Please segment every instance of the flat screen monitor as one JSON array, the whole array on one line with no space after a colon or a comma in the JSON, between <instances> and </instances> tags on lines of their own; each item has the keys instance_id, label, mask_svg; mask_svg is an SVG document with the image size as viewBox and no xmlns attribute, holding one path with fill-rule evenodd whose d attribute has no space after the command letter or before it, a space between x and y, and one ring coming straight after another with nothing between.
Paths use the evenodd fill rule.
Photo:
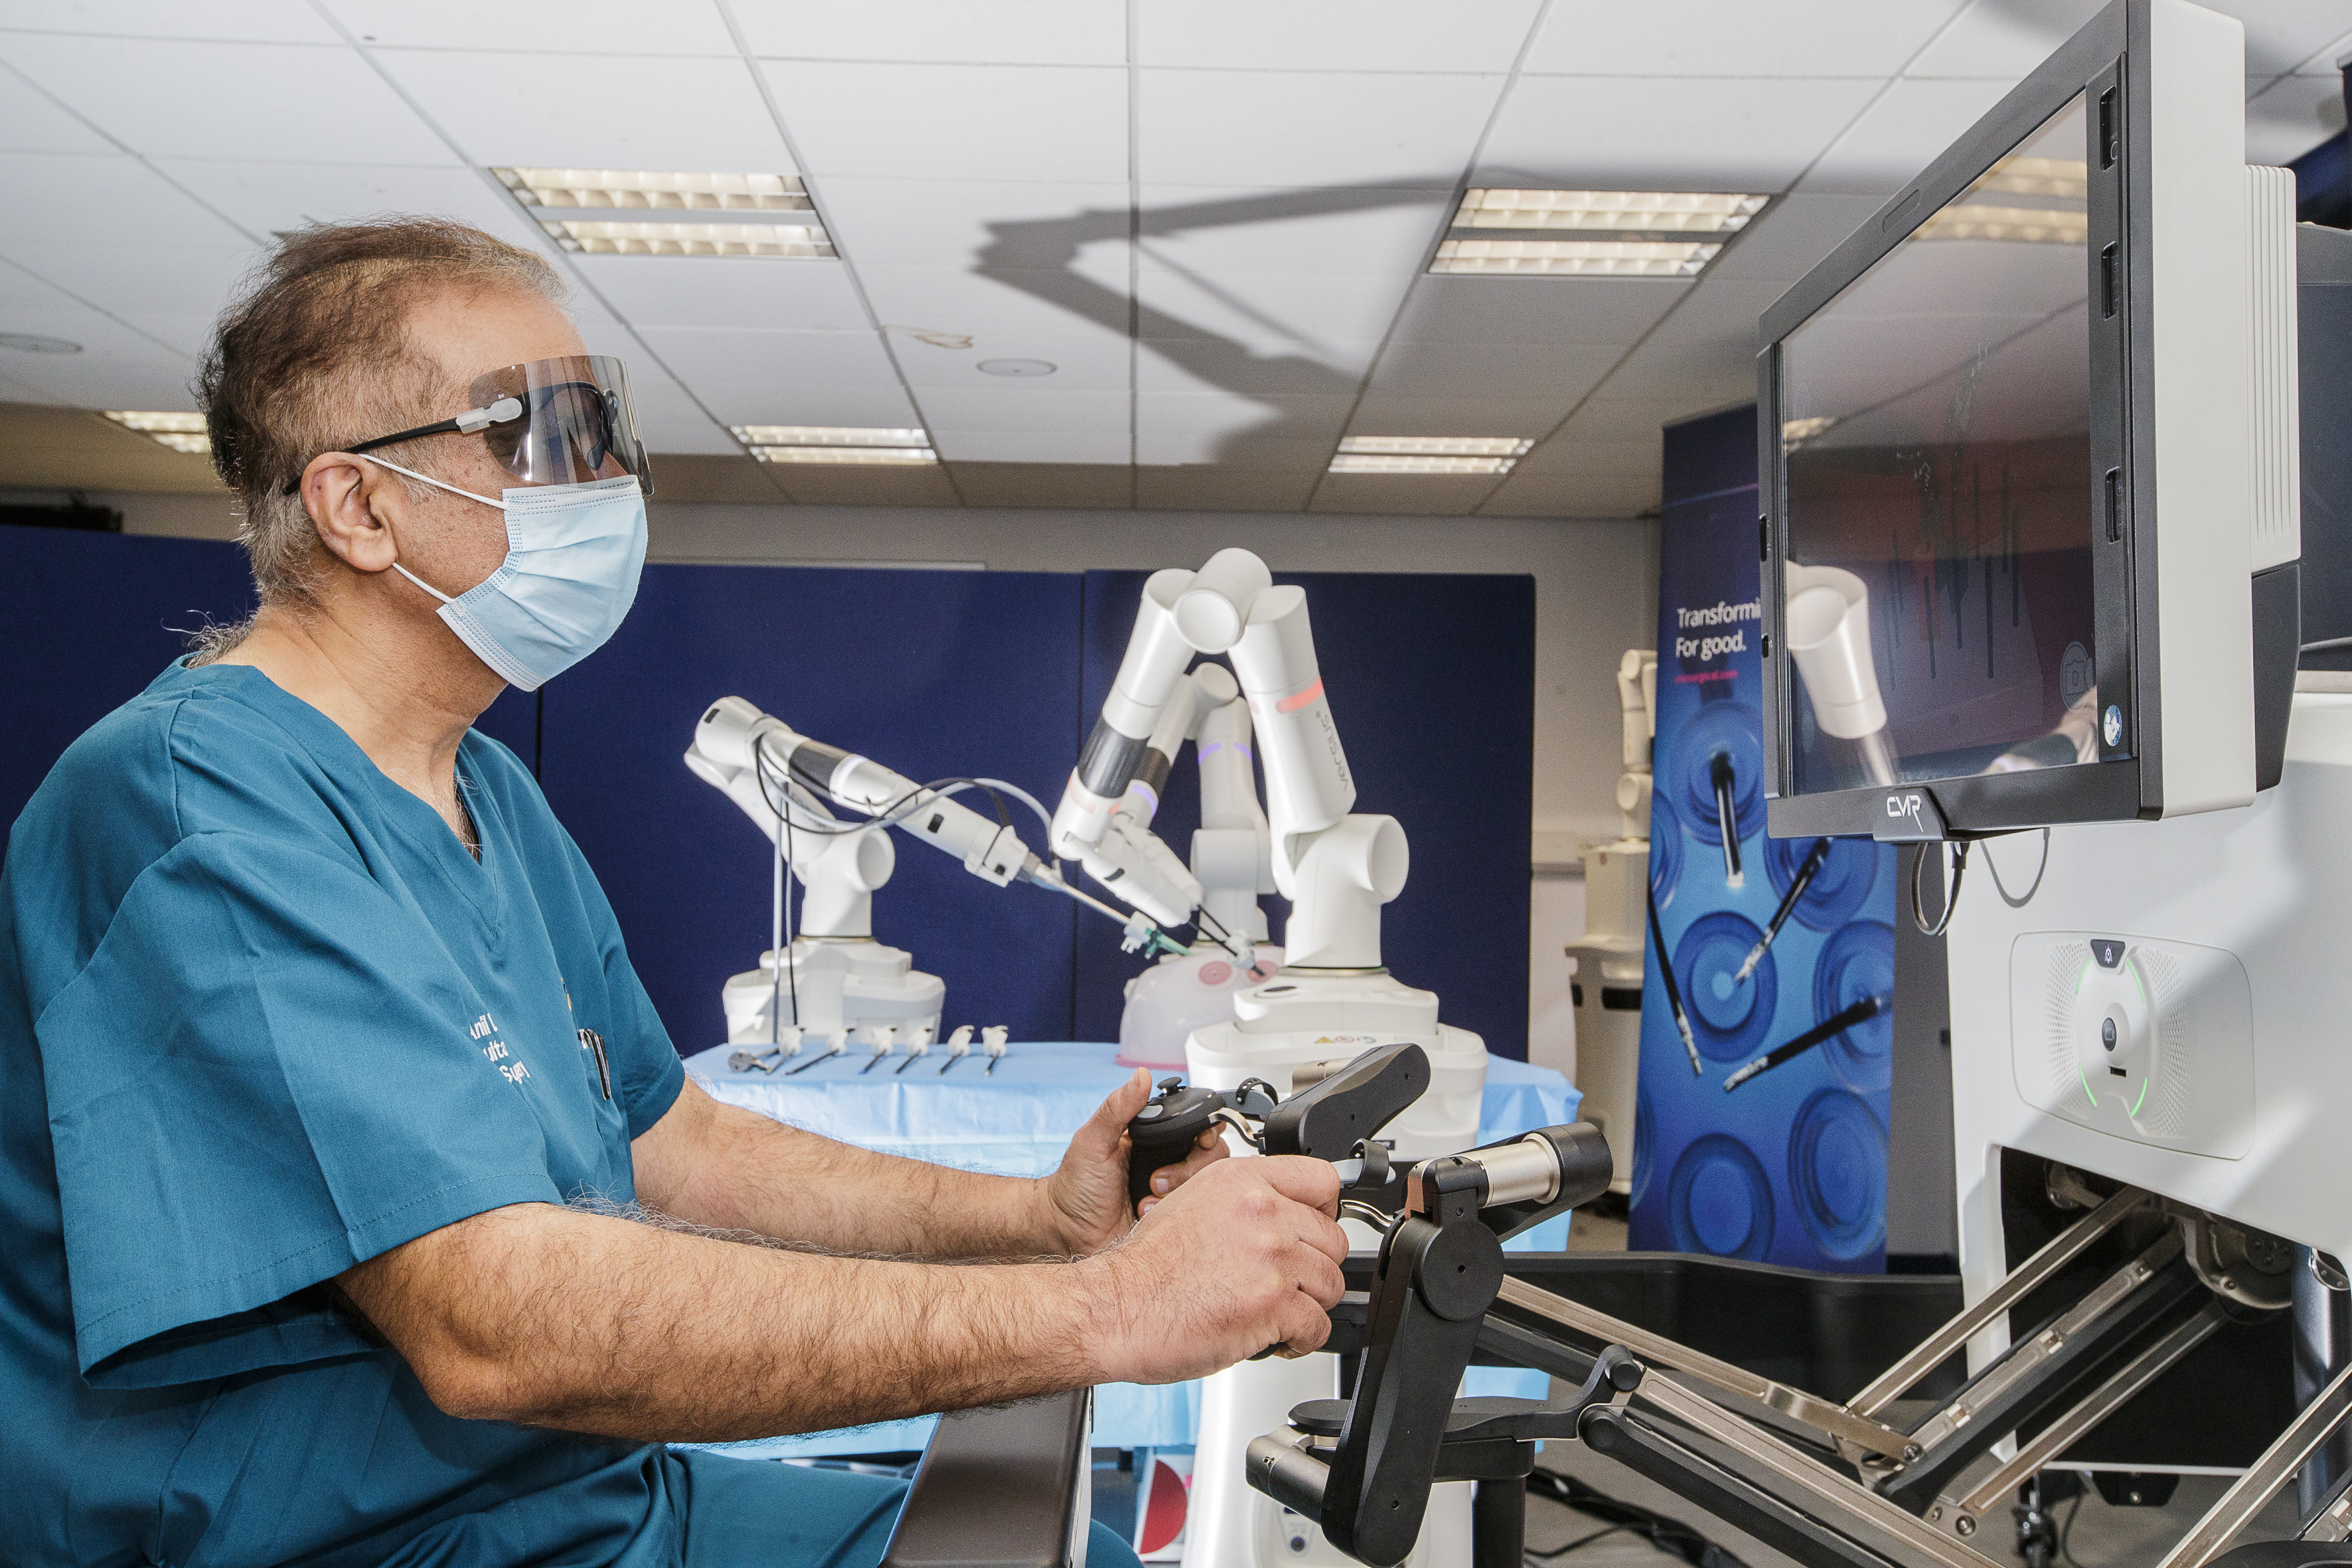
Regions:
<instances>
[{"instance_id":1,"label":"flat screen monitor","mask_svg":"<svg viewBox=\"0 0 2352 1568\"><path fill-rule=\"evenodd\" d=\"M2253 573L2293 557L2257 561L2249 395L2256 372L2249 317L2257 260L2248 237L2264 223L2291 239L2291 214L2243 166L2240 25L2180 0L2116 0L1776 305L1764 320L1759 380L1769 818L1773 833L1958 837L2063 822L2133 819L2242 804L2254 793Z\"/></svg>"}]
</instances>

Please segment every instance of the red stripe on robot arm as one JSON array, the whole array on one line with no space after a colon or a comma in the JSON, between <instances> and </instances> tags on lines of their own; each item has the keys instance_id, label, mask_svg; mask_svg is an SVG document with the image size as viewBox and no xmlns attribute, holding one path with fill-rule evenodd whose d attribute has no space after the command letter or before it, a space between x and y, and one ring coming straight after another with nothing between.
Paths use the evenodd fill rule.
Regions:
<instances>
[{"instance_id":1,"label":"red stripe on robot arm","mask_svg":"<svg viewBox=\"0 0 2352 1568\"><path fill-rule=\"evenodd\" d=\"M1276 706L1276 710L1281 714L1294 713L1323 695L1324 683L1319 675L1310 687L1297 695L1281 700Z\"/></svg>"}]
</instances>

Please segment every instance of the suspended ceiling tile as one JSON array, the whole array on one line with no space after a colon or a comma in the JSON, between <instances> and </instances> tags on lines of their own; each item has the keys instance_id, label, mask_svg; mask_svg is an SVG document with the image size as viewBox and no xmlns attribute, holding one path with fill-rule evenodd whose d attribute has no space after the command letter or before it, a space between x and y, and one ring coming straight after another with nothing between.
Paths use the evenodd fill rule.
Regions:
<instances>
[{"instance_id":1,"label":"suspended ceiling tile","mask_svg":"<svg viewBox=\"0 0 2352 1568\"><path fill-rule=\"evenodd\" d=\"M1126 461L1130 401L1124 392L1053 390L1029 384L1010 388L919 389L916 398L942 456L961 455L949 449L962 437L978 433L1115 437L1120 445L1117 458L1091 457L1041 460Z\"/></svg>"},{"instance_id":2,"label":"suspended ceiling tile","mask_svg":"<svg viewBox=\"0 0 2352 1568\"><path fill-rule=\"evenodd\" d=\"M1392 336L1396 342L1516 344L1632 344L1695 285L1688 279L1500 276L1425 276L1415 280Z\"/></svg>"},{"instance_id":3,"label":"suspended ceiling tile","mask_svg":"<svg viewBox=\"0 0 2352 1568\"><path fill-rule=\"evenodd\" d=\"M1664 426L1696 411L1685 399L1618 396L1606 386L1601 393L1581 405L1555 439L1604 443L1659 443Z\"/></svg>"},{"instance_id":4,"label":"suspended ceiling tile","mask_svg":"<svg viewBox=\"0 0 2352 1568\"><path fill-rule=\"evenodd\" d=\"M1237 342L1219 338L1145 339L1136 361L1138 391L1149 393L1317 395L1343 401L1353 397L1379 347L1376 339L1319 345L1276 340Z\"/></svg>"},{"instance_id":5,"label":"suspended ceiling tile","mask_svg":"<svg viewBox=\"0 0 2352 1568\"><path fill-rule=\"evenodd\" d=\"M948 267L969 269L1066 267L1089 247L1116 246L1123 258L1129 221L1127 187L1112 184L1060 184L995 180L874 179L835 174L823 180L818 193L826 226L845 256L860 268L875 265Z\"/></svg>"},{"instance_id":6,"label":"suspended ceiling tile","mask_svg":"<svg viewBox=\"0 0 2352 1568\"><path fill-rule=\"evenodd\" d=\"M387 48L442 49L454 47L538 56L598 54L641 58L696 55L734 58L737 52L718 7L708 0L666 0L656 5L635 0L326 0L327 6L360 42Z\"/></svg>"},{"instance_id":7,"label":"suspended ceiling tile","mask_svg":"<svg viewBox=\"0 0 2352 1568\"><path fill-rule=\"evenodd\" d=\"M967 504L977 506L1124 509L1130 504L1134 470L1123 464L1018 459L1002 461L976 458L954 462L950 468L953 482Z\"/></svg>"},{"instance_id":8,"label":"suspended ceiling tile","mask_svg":"<svg viewBox=\"0 0 2352 1568\"><path fill-rule=\"evenodd\" d=\"M1391 344L1380 361L1370 384L1372 395L1425 398L1510 396L1554 401L1557 418L1576 400L1591 391L1626 352L1620 345L1454 344L1418 342Z\"/></svg>"},{"instance_id":9,"label":"suspended ceiling tile","mask_svg":"<svg viewBox=\"0 0 2352 1568\"><path fill-rule=\"evenodd\" d=\"M341 42L334 30L305 0L206 0L193 5L185 0L6 0L0 4L0 30L331 45Z\"/></svg>"},{"instance_id":10,"label":"suspended ceiling tile","mask_svg":"<svg viewBox=\"0 0 2352 1568\"><path fill-rule=\"evenodd\" d=\"M1627 5L1619 0L1562 0L1552 7L1523 68L1531 74L1803 78L1892 76L1959 10L1964 0L1811 0L1806 5L1758 5L1752 0L1671 0L1667 4Z\"/></svg>"},{"instance_id":11,"label":"suspended ceiling tile","mask_svg":"<svg viewBox=\"0 0 2352 1568\"><path fill-rule=\"evenodd\" d=\"M748 66L737 59L543 55L384 49L374 56L478 166L540 166L792 174L793 166ZM378 157L358 161L386 163L404 160Z\"/></svg>"},{"instance_id":12,"label":"suspended ceiling tile","mask_svg":"<svg viewBox=\"0 0 2352 1568\"><path fill-rule=\"evenodd\" d=\"M1146 70L1139 87L1139 163L1141 178L1150 184L1224 186L1454 188L1504 83L1502 76L1423 76L1219 70Z\"/></svg>"},{"instance_id":13,"label":"suspended ceiling tile","mask_svg":"<svg viewBox=\"0 0 2352 1568\"><path fill-rule=\"evenodd\" d=\"M817 331L850 331L871 325L842 264L833 260L800 259L619 257L574 255L568 259L624 320L636 326L733 327Z\"/></svg>"},{"instance_id":14,"label":"suspended ceiling tile","mask_svg":"<svg viewBox=\"0 0 2352 1568\"><path fill-rule=\"evenodd\" d=\"M451 216L510 242L552 256L553 244L509 199L488 186L479 173L462 167L431 167L164 159L156 164L168 178L232 221L258 235L394 213Z\"/></svg>"},{"instance_id":15,"label":"suspended ceiling tile","mask_svg":"<svg viewBox=\"0 0 2352 1568\"><path fill-rule=\"evenodd\" d=\"M2346 106L2340 77L2297 75L2279 79L2247 103L2246 155L2250 163L2275 165L2286 164L2346 128Z\"/></svg>"},{"instance_id":16,"label":"suspended ceiling tile","mask_svg":"<svg viewBox=\"0 0 2352 1568\"><path fill-rule=\"evenodd\" d=\"M923 421L904 391L897 386L856 389L697 379L692 382L692 391L716 419L728 426L757 424L901 428L920 426Z\"/></svg>"},{"instance_id":17,"label":"suspended ceiling tile","mask_svg":"<svg viewBox=\"0 0 2352 1568\"><path fill-rule=\"evenodd\" d=\"M739 456L742 449L679 384L666 374L656 374L656 368L641 362L632 365L630 386L640 437L651 452Z\"/></svg>"},{"instance_id":18,"label":"suspended ceiling tile","mask_svg":"<svg viewBox=\"0 0 2352 1568\"><path fill-rule=\"evenodd\" d=\"M650 327L639 329L639 335L674 374L690 386L709 382L898 393L899 378L878 338L869 331L753 331L736 329Z\"/></svg>"},{"instance_id":19,"label":"suspended ceiling tile","mask_svg":"<svg viewBox=\"0 0 2352 1568\"><path fill-rule=\"evenodd\" d=\"M1326 475L1317 485L1307 510L1320 513L1468 516L1496 483L1494 476Z\"/></svg>"},{"instance_id":20,"label":"suspended ceiling tile","mask_svg":"<svg viewBox=\"0 0 2352 1568\"><path fill-rule=\"evenodd\" d=\"M1659 398L1678 403L1686 416L1754 399L1757 380L1752 350L1721 343L1661 344L1654 340L1639 347L1608 380L1605 390L1614 396L1628 398Z\"/></svg>"},{"instance_id":21,"label":"suspended ceiling tile","mask_svg":"<svg viewBox=\"0 0 2352 1568\"><path fill-rule=\"evenodd\" d=\"M46 407L64 407L62 401L41 392L36 387L7 374L6 366L13 355L13 352L5 356L0 356L0 405L10 404L37 405ZM8 456L5 441L0 441L0 463L5 463Z\"/></svg>"},{"instance_id":22,"label":"suspended ceiling tile","mask_svg":"<svg viewBox=\"0 0 2352 1568\"><path fill-rule=\"evenodd\" d=\"M1506 0L1475 5L1432 7L1416 0L1304 0L1274 6L1250 0L1146 0L1138 9L1138 59L1147 67L1225 68L1240 60L1273 72L1504 72L1509 69L1539 8L1535 0Z\"/></svg>"},{"instance_id":23,"label":"suspended ceiling tile","mask_svg":"<svg viewBox=\"0 0 2352 1568\"><path fill-rule=\"evenodd\" d=\"M1918 77L1978 77L2013 82L2025 76L2100 10L2105 0L2039 0L2024 6L2009 0L1972 0L1957 20L1910 63L1908 73Z\"/></svg>"},{"instance_id":24,"label":"suspended ceiling tile","mask_svg":"<svg viewBox=\"0 0 2352 1568\"><path fill-rule=\"evenodd\" d=\"M843 5L835 0L737 0L733 12L753 53L763 57L865 61L1124 66L1126 59L1126 17L1123 8L1097 0L1026 0L1019 5L977 5L967 0L897 0L889 5Z\"/></svg>"},{"instance_id":25,"label":"suspended ceiling tile","mask_svg":"<svg viewBox=\"0 0 2352 1568\"><path fill-rule=\"evenodd\" d=\"M1769 79L1522 77L1508 98L1486 148L1474 184L1503 186L1732 191L1768 194L1782 190L1843 130L1882 85L1874 81L1843 79L1793 83Z\"/></svg>"},{"instance_id":26,"label":"suspended ceiling tile","mask_svg":"<svg viewBox=\"0 0 2352 1568\"><path fill-rule=\"evenodd\" d=\"M1228 397L1158 394L1139 395L1136 402L1137 460L1155 464L1219 464L1318 470L1327 464L1349 413L1349 400L1322 397L1255 401Z\"/></svg>"},{"instance_id":27,"label":"suspended ceiling tile","mask_svg":"<svg viewBox=\"0 0 2352 1568\"><path fill-rule=\"evenodd\" d=\"M0 153L0 190L6 193L8 224L0 230L0 247L35 236L45 244L120 247L128 250L191 248L243 251L253 239L210 212L132 158L118 156L101 157Z\"/></svg>"},{"instance_id":28,"label":"suspended ceiling tile","mask_svg":"<svg viewBox=\"0 0 2352 1568\"><path fill-rule=\"evenodd\" d=\"M1323 345L1384 338L1412 280L1409 277L1344 273L1222 271L1198 277L1165 272L1141 273L1137 279L1139 301L1146 313L1141 335L1157 339L1208 337L1240 342L1274 339Z\"/></svg>"},{"instance_id":29,"label":"suspended ceiling tile","mask_svg":"<svg viewBox=\"0 0 2352 1568\"><path fill-rule=\"evenodd\" d=\"M1658 506L1660 485L1655 478L1597 474L1543 476L1515 471L1475 510L1480 516L1548 517L1597 519L1632 519Z\"/></svg>"},{"instance_id":30,"label":"suspended ceiling tile","mask_svg":"<svg viewBox=\"0 0 2352 1568\"><path fill-rule=\"evenodd\" d=\"M1540 437L1549 432L1569 411L1570 404L1563 399L1515 397L1505 395L1484 397L1413 397L1375 393L1363 398L1346 431L1350 436L1409 436Z\"/></svg>"},{"instance_id":31,"label":"suspended ceiling tile","mask_svg":"<svg viewBox=\"0 0 2352 1568\"><path fill-rule=\"evenodd\" d=\"M82 317L23 316L11 312L0 331L25 331L81 342L82 353L72 354L8 354L6 363L13 376L58 402L82 409L122 408L191 411L196 407L192 384L197 368L194 362L90 312Z\"/></svg>"},{"instance_id":32,"label":"suspended ceiling tile","mask_svg":"<svg viewBox=\"0 0 2352 1568\"><path fill-rule=\"evenodd\" d=\"M2351 16L2341 0L2199 0L2202 5L2238 17L2246 26L2246 62L2250 80L2292 71L2337 76L2333 62L2352 46Z\"/></svg>"},{"instance_id":33,"label":"suspended ceiling tile","mask_svg":"<svg viewBox=\"0 0 2352 1568\"><path fill-rule=\"evenodd\" d=\"M1786 293L1786 287L1777 281L1707 279L1654 330L1643 345L1643 353L1654 347L1698 347L1749 360L1757 353L1761 313Z\"/></svg>"},{"instance_id":34,"label":"suspended ceiling tile","mask_svg":"<svg viewBox=\"0 0 2352 1568\"><path fill-rule=\"evenodd\" d=\"M740 453L730 456L656 453L652 468L656 490L649 511L650 555L658 559L663 552L666 510L674 505L705 503L776 504L792 499L770 479L772 468Z\"/></svg>"},{"instance_id":35,"label":"suspended ceiling tile","mask_svg":"<svg viewBox=\"0 0 2352 1568\"><path fill-rule=\"evenodd\" d=\"M945 468L936 465L918 467L875 467L762 465L769 477L793 500L803 505L845 505L949 507L961 504Z\"/></svg>"},{"instance_id":36,"label":"suspended ceiling tile","mask_svg":"<svg viewBox=\"0 0 2352 1568\"><path fill-rule=\"evenodd\" d=\"M1129 378L1128 309L1122 275L1113 283L1070 269L1015 269L982 274L955 268L861 266L857 273L877 318L903 345L898 362L911 384L1002 389L1003 379L979 371L979 365L995 360L1033 359L1056 367L1045 379L1060 389L1125 390Z\"/></svg>"},{"instance_id":37,"label":"suspended ceiling tile","mask_svg":"<svg viewBox=\"0 0 2352 1568\"><path fill-rule=\"evenodd\" d=\"M1093 432L1053 429L1029 432L968 430L960 434L934 434L934 447L944 460L1013 463L1066 464L1117 466L1123 470L1132 456L1132 442L1124 433Z\"/></svg>"},{"instance_id":38,"label":"suspended ceiling tile","mask_svg":"<svg viewBox=\"0 0 2352 1568\"><path fill-rule=\"evenodd\" d=\"M1709 267L1704 276L1707 281L1737 279L1795 282L1876 213L1883 203L1875 196L1819 195L1801 192L1776 199Z\"/></svg>"},{"instance_id":39,"label":"suspended ceiling tile","mask_svg":"<svg viewBox=\"0 0 2352 1568\"><path fill-rule=\"evenodd\" d=\"M1603 476L1656 480L1662 472L1662 442L1654 433L1648 440L1600 441L1577 439L1574 422L1518 460L1512 478Z\"/></svg>"},{"instance_id":40,"label":"suspended ceiling tile","mask_svg":"<svg viewBox=\"0 0 2352 1568\"><path fill-rule=\"evenodd\" d=\"M1797 188L1801 192L1888 197L1899 192L2001 100L2011 83L1972 79L1895 80L1806 174Z\"/></svg>"},{"instance_id":41,"label":"suspended ceiling tile","mask_svg":"<svg viewBox=\"0 0 2352 1568\"><path fill-rule=\"evenodd\" d=\"M1286 472L1264 469L1196 466L1143 466L1133 470L1137 506L1147 510L1168 510L1302 511L1319 478L1319 470Z\"/></svg>"},{"instance_id":42,"label":"suspended ceiling tile","mask_svg":"<svg viewBox=\"0 0 2352 1568\"><path fill-rule=\"evenodd\" d=\"M1299 271L1319 273L1418 273L1424 265L1454 205L1450 192L1352 187L1284 189L1238 187L1219 190L1192 185L1153 184L1141 188L1138 267L1144 271L1215 274L1229 271Z\"/></svg>"},{"instance_id":43,"label":"suspended ceiling tile","mask_svg":"<svg viewBox=\"0 0 2352 1568\"><path fill-rule=\"evenodd\" d=\"M817 174L920 179L998 181L1017 177L1058 184L1124 184L1127 178L1127 72L1115 68L766 61L761 63L809 168Z\"/></svg>"},{"instance_id":44,"label":"suspended ceiling tile","mask_svg":"<svg viewBox=\"0 0 2352 1568\"><path fill-rule=\"evenodd\" d=\"M0 152L98 154L113 154L120 149L42 91L28 89L12 79L0 78L5 90L0 90Z\"/></svg>"},{"instance_id":45,"label":"suspended ceiling tile","mask_svg":"<svg viewBox=\"0 0 2352 1568\"><path fill-rule=\"evenodd\" d=\"M246 157L298 149L308 160L326 163L447 163L451 153L361 58L348 49L285 45L16 34L6 39L8 61L110 137L146 156Z\"/></svg>"}]
</instances>

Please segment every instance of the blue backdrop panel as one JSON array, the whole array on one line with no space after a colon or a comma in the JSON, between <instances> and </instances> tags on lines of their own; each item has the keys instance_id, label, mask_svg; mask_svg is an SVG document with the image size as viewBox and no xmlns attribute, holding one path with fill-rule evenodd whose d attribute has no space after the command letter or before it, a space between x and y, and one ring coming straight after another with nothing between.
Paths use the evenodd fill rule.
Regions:
<instances>
[{"instance_id":1,"label":"blue backdrop panel","mask_svg":"<svg viewBox=\"0 0 2352 1568\"><path fill-rule=\"evenodd\" d=\"M1665 431L1657 718L1650 876L1658 914L1645 971L1631 1245L1639 1249L1696 1251L1831 1270L1874 1271L1883 1267L1893 1018L1895 851L1864 840L1779 840L1766 837L1762 770L1754 411L1746 407ZM1872 995L1888 997L1887 1010L1727 1092L1730 1072ZM1745 980L1738 972L1819 844L1822 854L1769 952ZM1666 994L1671 973L1701 1065L1695 1074ZM1742 886L1731 888L1723 845L1727 831L1740 849ZM1727 814L1714 784L1717 760L1729 763L1733 787Z\"/></svg>"},{"instance_id":2,"label":"blue backdrop panel","mask_svg":"<svg viewBox=\"0 0 2352 1568\"><path fill-rule=\"evenodd\" d=\"M753 967L769 942L772 850L730 800L693 775L681 760L703 706L722 695L740 695L815 739L870 756L917 781L973 773L1005 778L1053 803L1069 765L1077 703L1079 580L1072 575L653 564L646 568L634 609L610 645L542 689L541 777L551 804L584 851L615 908L634 961L681 1051L689 1054L725 1038L719 991L728 975ZM946 1023L1009 1024L1014 1040L1072 1038L1072 904L1033 886L993 889L926 845L899 836L895 876L875 897L875 932L946 982ZM1044 834L1026 809L1008 800L1025 843L1039 847Z\"/></svg>"},{"instance_id":3,"label":"blue backdrop panel","mask_svg":"<svg viewBox=\"0 0 2352 1568\"><path fill-rule=\"evenodd\" d=\"M11 824L59 755L84 731L147 686L170 662L188 651L187 630L243 619L253 609L253 586L244 552L232 543L0 525L0 623L8 626L12 647L0 702L0 822Z\"/></svg>"},{"instance_id":4,"label":"blue backdrop panel","mask_svg":"<svg viewBox=\"0 0 2352 1568\"><path fill-rule=\"evenodd\" d=\"M1383 911L1383 957L1401 980L1438 992L1444 1021L1479 1033L1493 1054L1526 1059L1529 909L1525 839L1532 805L1535 584L1530 576L1284 573L1276 579L1305 588L1328 700L1359 787L1358 811L1396 816L1410 837L1412 870L1403 893ZM1055 795L1117 673L1148 573L1089 572L1085 580L1083 721L1053 778ZM1125 984L1143 964L1118 951L1117 928L1096 917L1078 927L1076 1038L1116 1040ZM1189 747L1179 759L1154 828L1185 859L1199 816L1196 763ZM1272 894L1264 900L1278 940L1287 906Z\"/></svg>"}]
</instances>

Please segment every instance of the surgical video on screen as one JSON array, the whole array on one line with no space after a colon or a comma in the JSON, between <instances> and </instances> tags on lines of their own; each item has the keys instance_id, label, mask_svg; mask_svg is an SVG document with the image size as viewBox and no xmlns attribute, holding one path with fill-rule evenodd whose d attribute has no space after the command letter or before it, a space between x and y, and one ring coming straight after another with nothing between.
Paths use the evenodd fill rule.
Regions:
<instances>
[{"instance_id":1,"label":"surgical video on screen","mask_svg":"<svg viewBox=\"0 0 2352 1568\"><path fill-rule=\"evenodd\" d=\"M1783 341L1780 385L1787 529L1782 638L1797 667L1789 741L1799 794L2071 765L2097 760L2084 102L2078 96Z\"/></svg>"}]
</instances>

